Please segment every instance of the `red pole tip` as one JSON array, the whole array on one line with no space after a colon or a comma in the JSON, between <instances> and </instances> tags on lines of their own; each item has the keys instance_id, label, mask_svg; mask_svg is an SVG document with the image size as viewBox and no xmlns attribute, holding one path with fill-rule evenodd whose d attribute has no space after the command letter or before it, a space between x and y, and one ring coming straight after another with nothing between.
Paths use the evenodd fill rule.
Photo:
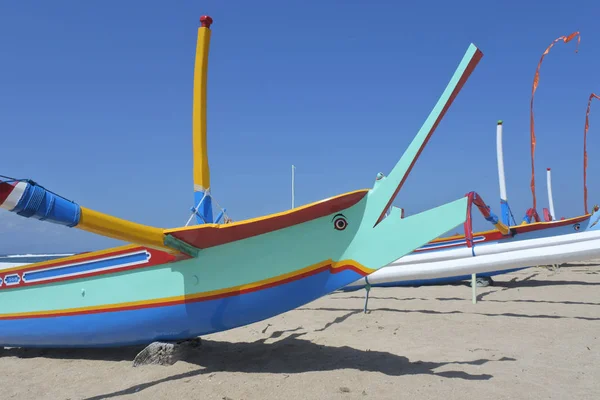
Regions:
<instances>
[{"instance_id":1,"label":"red pole tip","mask_svg":"<svg viewBox=\"0 0 600 400\"><path fill-rule=\"evenodd\" d=\"M210 26L213 22L213 19L209 16L205 15L200 17L200 22L202 27L210 28Z\"/></svg>"},{"instance_id":2,"label":"red pole tip","mask_svg":"<svg viewBox=\"0 0 600 400\"><path fill-rule=\"evenodd\" d=\"M547 171L550 171L551 169L552 168L547 168Z\"/></svg>"}]
</instances>

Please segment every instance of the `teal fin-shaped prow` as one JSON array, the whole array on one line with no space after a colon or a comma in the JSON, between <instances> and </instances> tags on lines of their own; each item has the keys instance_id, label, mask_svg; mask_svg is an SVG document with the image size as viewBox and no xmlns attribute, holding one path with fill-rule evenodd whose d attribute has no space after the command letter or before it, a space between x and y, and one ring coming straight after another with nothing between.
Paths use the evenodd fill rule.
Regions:
<instances>
[{"instance_id":1,"label":"teal fin-shaped prow","mask_svg":"<svg viewBox=\"0 0 600 400\"><path fill-rule=\"evenodd\" d=\"M373 218L373 224L376 225L380 223L418 158L437 126L484 54L473 44L471 44L443 93L435 106L413 140L389 175L377 181L371 194L374 202L371 210L376 214L368 216Z\"/></svg>"},{"instance_id":2,"label":"teal fin-shaped prow","mask_svg":"<svg viewBox=\"0 0 600 400\"><path fill-rule=\"evenodd\" d=\"M373 228L366 225L366 229L359 233L353 244L344 255L344 259L352 259L371 269L377 269L385 266L458 226L465 222L467 215L468 198L465 197L446 204L409 217L400 218L400 213L393 210L383 221Z\"/></svg>"}]
</instances>

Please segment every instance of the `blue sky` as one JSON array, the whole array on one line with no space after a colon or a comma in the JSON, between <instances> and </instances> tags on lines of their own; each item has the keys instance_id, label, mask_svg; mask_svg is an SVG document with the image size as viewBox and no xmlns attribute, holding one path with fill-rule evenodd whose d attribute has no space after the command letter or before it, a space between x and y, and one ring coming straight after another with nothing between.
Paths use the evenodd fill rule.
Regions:
<instances>
[{"instance_id":1,"label":"blue sky","mask_svg":"<svg viewBox=\"0 0 600 400\"><path fill-rule=\"evenodd\" d=\"M496 120L505 120L505 156L509 202L518 219L530 205L529 104L534 72L542 52L556 37L580 30L582 38L578 55L573 42L556 44L544 61L535 103L537 139L536 163L538 208L547 207L545 169L552 166L555 207L559 216L579 216L583 211L582 176L582 146L585 109L590 91L600 92L600 28L597 23L600 2L591 0L574 3L539 1L435 1L431 2L298 0L282 1L129 1L57 2L4 2L0 7L0 131L1 135L0 174L32 178L48 188L87 207L143 223L165 227L184 225L192 200L191 109L193 65L198 17L206 13L214 18L209 67L209 151L213 194L235 220L286 210L290 205L290 165L296 164L296 204L303 204L355 189L371 187L377 172L389 172L425 119L471 41L484 52L484 57L438 128L395 202L411 214L448 202L474 189L499 212L495 146ZM80 231L0 213L0 253L92 250L119 243ZM589 137L589 203L600 203L600 182L593 181L600 165L600 103L592 107Z\"/></svg>"}]
</instances>

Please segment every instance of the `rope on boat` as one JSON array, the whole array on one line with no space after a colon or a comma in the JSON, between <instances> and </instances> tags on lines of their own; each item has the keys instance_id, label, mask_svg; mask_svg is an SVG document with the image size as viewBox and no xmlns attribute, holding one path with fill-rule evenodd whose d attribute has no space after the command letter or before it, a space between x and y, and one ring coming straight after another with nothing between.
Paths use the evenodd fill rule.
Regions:
<instances>
[{"instance_id":1,"label":"rope on boat","mask_svg":"<svg viewBox=\"0 0 600 400\"><path fill-rule=\"evenodd\" d=\"M25 179L21 179L13 178L8 176L2 175L0 175L0 183L6 183L19 182L24 181L29 182L29 180Z\"/></svg>"},{"instance_id":2,"label":"rope on boat","mask_svg":"<svg viewBox=\"0 0 600 400\"><path fill-rule=\"evenodd\" d=\"M212 201L213 199L213 204L215 204L220 211L223 212L223 224L225 224L233 222L233 219L230 218L223 207L222 208L216 199L215 199L211 196Z\"/></svg>"},{"instance_id":3,"label":"rope on boat","mask_svg":"<svg viewBox=\"0 0 600 400\"><path fill-rule=\"evenodd\" d=\"M187 227L190 223L192 220L194 216L198 215L203 221L205 223L204 219L197 211L200 206L204 200L208 195L209 191L208 190L204 192L203 196L196 206L191 209L192 213L185 225Z\"/></svg>"},{"instance_id":4,"label":"rope on boat","mask_svg":"<svg viewBox=\"0 0 600 400\"><path fill-rule=\"evenodd\" d=\"M512 225L516 225L516 221L513 214L511 209L509 205L508 208L508 209L513 222L512 221ZM511 225L510 222L509 220L509 225Z\"/></svg>"},{"instance_id":5,"label":"rope on boat","mask_svg":"<svg viewBox=\"0 0 600 400\"><path fill-rule=\"evenodd\" d=\"M223 224L227 224L233 222L233 221L227 214L225 209L220 206L220 205L210 193L210 190L206 190L203 196L196 206L191 209L192 213L185 225L187 228L191 222L196 215L202 219L205 224L206 222L202 216L197 211L204 200L209 195L213 203L219 211L223 213Z\"/></svg>"}]
</instances>

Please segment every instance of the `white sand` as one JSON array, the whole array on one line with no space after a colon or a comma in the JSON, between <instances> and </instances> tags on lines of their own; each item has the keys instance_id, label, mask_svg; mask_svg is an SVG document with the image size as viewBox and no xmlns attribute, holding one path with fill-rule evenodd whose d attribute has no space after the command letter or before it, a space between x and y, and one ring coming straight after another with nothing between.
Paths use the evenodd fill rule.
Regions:
<instances>
[{"instance_id":1,"label":"white sand","mask_svg":"<svg viewBox=\"0 0 600 400\"><path fill-rule=\"evenodd\" d=\"M600 399L600 265L596 263L564 265L558 272L535 268L497 277L495 287L478 288L480 302L474 306L470 301L471 289L463 284L414 288L376 288L372 289L368 315L362 312L365 291L334 294L283 315L246 327L204 337L202 347L187 359L170 366L143 366L134 368L131 363L138 349L86 350L39 350L5 349L0 356L0 399L33 399L131 398L158 399L445 399Z\"/></svg>"}]
</instances>

